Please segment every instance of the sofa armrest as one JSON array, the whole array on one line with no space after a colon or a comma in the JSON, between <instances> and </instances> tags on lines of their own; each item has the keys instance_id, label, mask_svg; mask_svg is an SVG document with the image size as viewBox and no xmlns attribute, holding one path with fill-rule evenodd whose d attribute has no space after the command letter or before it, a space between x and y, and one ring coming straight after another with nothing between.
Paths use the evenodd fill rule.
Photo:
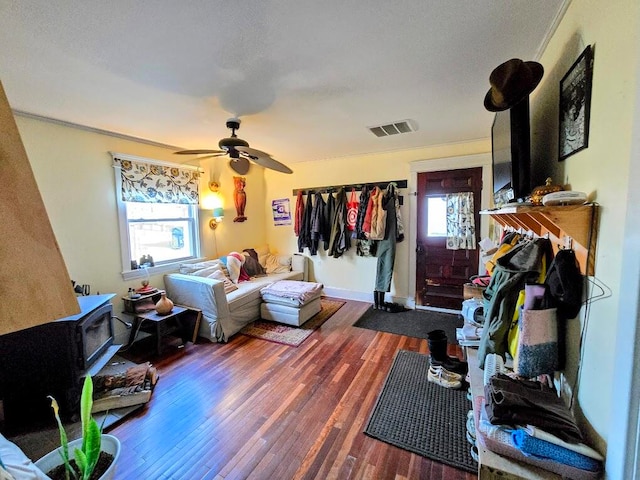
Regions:
<instances>
[{"instance_id":1,"label":"sofa armrest","mask_svg":"<svg viewBox=\"0 0 640 480\"><path fill-rule=\"evenodd\" d=\"M17 445L10 441L0 434L0 456L7 472L15 479L28 480L50 480L50 478L35 465L23 452Z\"/></svg>"},{"instance_id":2,"label":"sofa armrest","mask_svg":"<svg viewBox=\"0 0 640 480\"><path fill-rule=\"evenodd\" d=\"M292 271L303 272L303 281L308 281L308 261L307 257L298 253L294 253L292 256L292 261L291 265Z\"/></svg>"},{"instance_id":3,"label":"sofa armrest","mask_svg":"<svg viewBox=\"0 0 640 480\"><path fill-rule=\"evenodd\" d=\"M164 275L165 288L168 296L174 303L200 309L205 321L201 323L199 334L213 341L225 341L223 325L231 316L223 282L215 279L175 273Z\"/></svg>"}]
</instances>

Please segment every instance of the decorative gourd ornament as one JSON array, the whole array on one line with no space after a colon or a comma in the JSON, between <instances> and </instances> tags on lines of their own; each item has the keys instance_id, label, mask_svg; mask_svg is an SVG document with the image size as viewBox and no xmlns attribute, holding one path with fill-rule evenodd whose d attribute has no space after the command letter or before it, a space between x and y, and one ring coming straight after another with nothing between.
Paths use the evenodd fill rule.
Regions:
<instances>
[{"instance_id":1,"label":"decorative gourd ornament","mask_svg":"<svg viewBox=\"0 0 640 480\"><path fill-rule=\"evenodd\" d=\"M168 298L167 298L165 293L161 293L161 297L155 305L156 312L160 315L166 315L170 313L174 307L174 303Z\"/></svg>"},{"instance_id":2,"label":"decorative gourd ornament","mask_svg":"<svg viewBox=\"0 0 640 480\"><path fill-rule=\"evenodd\" d=\"M531 196L531 204L538 206L543 205L542 199L546 194L561 191L563 190L563 187L559 185L552 185L552 178L548 177L545 182L545 186L539 186L533 189Z\"/></svg>"}]
</instances>

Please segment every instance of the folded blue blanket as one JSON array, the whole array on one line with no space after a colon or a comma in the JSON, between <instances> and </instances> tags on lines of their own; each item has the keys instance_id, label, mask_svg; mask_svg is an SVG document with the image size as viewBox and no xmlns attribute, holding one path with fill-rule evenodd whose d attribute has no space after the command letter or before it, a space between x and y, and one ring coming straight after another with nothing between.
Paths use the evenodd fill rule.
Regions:
<instances>
[{"instance_id":1,"label":"folded blue blanket","mask_svg":"<svg viewBox=\"0 0 640 480\"><path fill-rule=\"evenodd\" d=\"M576 452L567 449L561 446L534 437L530 435L522 429L517 429L512 432L512 439L515 445L524 455L533 456L538 458L551 460L580 469L594 472L601 470L602 466L601 462Z\"/></svg>"}]
</instances>

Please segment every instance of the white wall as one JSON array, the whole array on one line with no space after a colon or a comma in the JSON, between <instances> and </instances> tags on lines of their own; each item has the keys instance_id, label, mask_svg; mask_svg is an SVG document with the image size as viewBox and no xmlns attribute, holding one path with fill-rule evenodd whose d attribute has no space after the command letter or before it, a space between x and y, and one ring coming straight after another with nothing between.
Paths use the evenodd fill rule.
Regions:
<instances>
[{"instance_id":1,"label":"white wall","mask_svg":"<svg viewBox=\"0 0 640 480\"><path fill-rule=\"evenodd\" d=\"M548 165L554 172L554 181L569 184L572 189L589 193L590 199L602 205L595 268L596 278L611 290L611 296L592 304L590 309L582 308L581 319L569 322L568 363L566 371L570 386L575 384L575 373L580 360L579 350L581 329L585 329L584 348L578 393L578 416L583 416L582 423L601 450L605 449L608 438L619 434L617 426L612 424L610 415L615 388L611 381L615 372L624 366L615 363L615 340L619 331L625 332L629 319L619 317L621 274L625 253L623 249L628 192L627 178L630 160L639 48L638 38L640 3L635 0L618 0L604 4L595 0L573 0L540 61L545 68L545 75L532 100L533 135L532 139L534 160L540 165ZM559 81L584 49L590 43L594 49L594 64L589 147L561 162L557 162ZM595 296L599 293L598 288L591 290Z\"/></svg>"}]
</instances>

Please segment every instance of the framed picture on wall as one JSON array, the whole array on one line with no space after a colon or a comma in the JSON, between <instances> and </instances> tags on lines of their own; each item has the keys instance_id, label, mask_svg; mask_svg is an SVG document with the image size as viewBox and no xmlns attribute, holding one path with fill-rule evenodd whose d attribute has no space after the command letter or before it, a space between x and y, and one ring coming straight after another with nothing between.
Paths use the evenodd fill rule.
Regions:
<instances>
[{"instance_id":1,"label":"framed picture on wall","mask_svg":"<svg viewBox=\"0 0 640 480\"><path fill-rule=\"evenodd\" d=\"M559 126L559 161L563 161L570 156L588 147L589 126L593 63L593 52L589 44L560 81Z\"/></svg>"}]
</instances>

